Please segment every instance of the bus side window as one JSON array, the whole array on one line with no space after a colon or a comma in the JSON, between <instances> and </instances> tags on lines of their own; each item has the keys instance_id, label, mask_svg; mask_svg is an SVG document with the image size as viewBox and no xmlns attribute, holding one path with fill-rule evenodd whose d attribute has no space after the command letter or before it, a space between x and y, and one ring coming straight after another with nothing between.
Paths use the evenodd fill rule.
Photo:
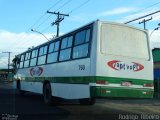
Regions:
<instances>
[{"instance_id":1,"label":"bus side window","mask_svg":"<svg viewBox=\"0 0 160 120\"><path fill-rule=\"evenodd\" d=\"M37 58L38 53L38 49L34 50L33 50L31 55L30 66L36 66Z\"/></svg>"},{"instance_id":2,"label":"bus side window","mask_svg":"<svg viewBox=\"0 0 160 120\"><path fill-rule=\"evenodd\" d=\"M61 48L59 59L59 61L64 61L72 59L71 58L71 49L73 41L73 36L68 36L70 37L66 37L62 39Z\"/></svg>"},{"instance_id":3,"label":"bus side window","mask_svg":"<svg viewBox=\"0 0 160 120\"><path fill-rule=\"evenodd\" d=\"M41 47L40 47L39 51L38 60L38 65L40 65L45 64L47 52L48 45L46 45Z\"/></svg>"},{"instance_id":4,"label":"bus side window","mask_svg":"<svg viewBox=\"0 0 160 120\"><path fill-rule=\"evenodd\" d=\"M89 53L89 48L90 34L90 29L86 29L88 30L84 30L80 32L76 33L75 38L75 42L73 50L72 58L74 59L87 57Z\"/></svg>"},{"instance_id":5,"label":"bus side window","mask_svg":"<svg viewBox=\"0 0 160 120\"><path fill-rule=\"evenodd\" d=\"M49 48L47 59L47 63L53 63L58 61L58 57L59 43L61 42L58 41L56 42L50 43Z\"/></svg>"},{"instance_id":6,"label":"bus side window","mask_svg":"<svg viewBox=\"0 0 160 120\"><path fill-rule=\"evenodd\" d=\"M21 55L19 68L23 68L24 59L24 55L25 54Z\"/></svg>"},{"instance_id":7,"label":"bus side window","mask_svg":"<svg viewBox=\"0 0 160 120\"><path fill-rule=\"evenodd\" d=\"M88 53L88 48L89 44L87 42L86 44L80 45L73 48L73 57L72 55L73 59L80 58L87 57Z\"/></svg>"},{"instance_id":8,"label":"bus side window","mask_svg":"<svg viewBox=\"0 0 160 120\"><path fill-rule=\"evenodd\" d=\"M31 52L29 52L25 54L25 56L24 67L29 67L30 58L31 54Z\"/></svg>"}]
</instances>

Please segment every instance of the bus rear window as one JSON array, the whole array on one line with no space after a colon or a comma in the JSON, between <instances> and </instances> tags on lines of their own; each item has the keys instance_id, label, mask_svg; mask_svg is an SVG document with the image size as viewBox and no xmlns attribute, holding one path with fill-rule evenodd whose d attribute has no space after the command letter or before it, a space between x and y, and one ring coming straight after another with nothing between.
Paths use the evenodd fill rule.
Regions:
<instances>
[{"instance_id":1,"label":"bus rear window","mask_svg":"<svg viewBox=\"0 0 160 120\"><path fill-rule=\"evenodd\" d=\"M101 29L101 49L101 53L106 54L116 55L121 56L131 57L135 58L144 59L148 60L149 59L149 55L148 51L149 51L147 34L146 32L133 28L125 26L110 24L102 24Z\"/></svg>"}]
</instances>

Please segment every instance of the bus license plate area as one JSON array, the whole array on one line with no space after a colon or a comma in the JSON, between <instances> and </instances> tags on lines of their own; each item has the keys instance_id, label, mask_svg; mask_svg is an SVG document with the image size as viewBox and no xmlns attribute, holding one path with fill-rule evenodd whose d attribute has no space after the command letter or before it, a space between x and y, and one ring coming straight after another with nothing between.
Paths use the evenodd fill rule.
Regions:
<instances>
[{"instance_id":1,"label":"bus license plate area","mask_svg":"<svg viewBox=\"0 0 160 120\"><path fill-rule=\"evenodd\" d=\"M126 87L132 86L132 83L128 81L123 81L122 83L121 81L121 86L128 86Z\"/></svg>"}]
</instances>

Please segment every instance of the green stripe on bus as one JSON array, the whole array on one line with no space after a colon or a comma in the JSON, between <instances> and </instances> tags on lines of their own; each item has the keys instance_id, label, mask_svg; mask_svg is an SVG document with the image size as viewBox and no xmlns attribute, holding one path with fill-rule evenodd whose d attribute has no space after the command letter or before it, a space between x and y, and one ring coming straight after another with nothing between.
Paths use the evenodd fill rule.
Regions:
<instances>
[{"instance_id":1,"label":"green stripe on bus","mask_svg":"<svg viewBox=\"0 0 160 120\"><path fill-rule=\"evenodd\" d=\"M153 84L153 80L136 79L130 78L122 78L110 77L94 76L88 76L84 77L25 77L21 79L29 82L42 82L46 80L47 80L53 83L60 83L75 84L83 84L96 83L96 80L108 81L106 82L114 84L119 84L123 81L128 81L132 83L132 85L143 85L147 83L149 84Z\"/></svg>"}]
</instances>

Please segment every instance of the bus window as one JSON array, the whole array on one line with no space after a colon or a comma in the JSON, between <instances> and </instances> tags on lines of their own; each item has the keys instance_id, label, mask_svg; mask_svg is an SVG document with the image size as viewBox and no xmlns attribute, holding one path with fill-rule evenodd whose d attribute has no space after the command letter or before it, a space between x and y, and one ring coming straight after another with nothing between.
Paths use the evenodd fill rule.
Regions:
<instances>
[{"instance_id":1,"label":"bus window","mask_svg":"<svg viewBox=\"0 0 160 120\"><path fill-rule=\"evenodd\" d=\"M55 44L54 51L58 51L59 49L60 42L58 40Z\"/></svg>"},{"instance_id":2,"label":"bus window","mask_svg":"<svg viewBox=\"0 0 160 120\"><path fill-rule=\"evenodd\" d=\"M69 60L71 56L71 49L73 41L73 37L71 36L68 37L64 38L63 37L62 41L60 54L59 59L59 61L62 61Z\"/></svg>"},{"instance_id":3,"label":"bus window","mask_svg":"<svg viewBox=\"0 0 160 120\"><path fill-rule=\"evenodd\" d=\"M45 63L46 60L47 48L49 46L45 45L47 46L42 46L39 50L38 63L38 65L46 64Z\"/></svg>"},{"instance_id":4,"label":"bus window","mask_svg":"<svg viewBox=\"0 0 160 120\"><path fill-rule=\"evenodd\" d=\"M88 44L89 43L85 44L74 47L73 52L73 57L72 55L73 59L79 58L86 57L87 57L88 53Z\"/></svg>"},{"instance_id":5,"label":"bus window","mask_svg":"<svg viewBox=\"0 0 160 120\"><path fill-rule=\"evenodd\" d=\"M21 55L19 68L23 68L24 56L25 55Z\"/></svg>"},{"instance_id":6,"label":"bus window","mask_svg":"<svg viewBox=\"0 0 160 120\"><path fill-rule=\"evenodd\" d=\"M37 57L38 53L38 49L32 51L32 55L31 58L33 58Z\"/></svg>"},{"instance_id":7,"label":"bus window","mask_svg":"<svg viewBox=\"0 0 160 120\"><path fill-rule=\"evenodd\" d=\"M88 42L90 39L90 30L89 28L86 32L86 37L85 42Z\"/></svg>"},{"instance_id":8,"label":"bus window","mask_svg":"<svg viewBox=\"0 0 160 120\"><path fill-rule=\"evenodd\" d=\"M48 53L50 53L54 51L55 42L54 44L54 42L49 45L49 49Z\"/></svg>"},{"instance_id":9,"label":"bus window","mask_svg":"<svg viewBox=\"0 0 160 120\"><path fill-rule=\"evenodd\" d=\"M47 63L50 63L57 62L58 58L57 60L58 56L58 52L56 52L48 54L47 61Z\"/></svg>"},{"instance_id":10,"label":"bus window","mask_svg":"<svg viewBox=\"0 0 160 120\"><path fill-rule=\"evenodd\" d=\"M72 37L68 37L68 42L67 47L72 47L72 43L73 37L71 36Z\"/></svg>"},{"instance_id":11,"label":"bus window","mask_svg":"<svg viewBox=\"0 0 160 120\"><path fill-rule=\"evenodd\" d=\"M33 49L31 57L30 66L35 66L37 61L38 49L34 50Z\"/></svg>"},{"instance_id":12,"label":"bus window","mask_svg":"<svg viewBox=\"0 0 160 120\"><path fill-rule=\"evenodd\" d=\"M68 38L65 38L62 40L61 49L67 48L67 42Z\"/></svg>"},{"instance_id":13,"label":"bus window","mask_svg":"<svg viewBox=\"0 0 160 120\"><path fill-rule=\"evenodd\" d=\"M88 46L89 48L90 34L90 29L86 29L88 30L84 30L80 32L78 32L75 36L75 45L73 49L73 53L72 58L74 59L86 57L88 56L88 50L89 52Z\"/></svg>"},{"instance_id":14,"label":"bus window","mask_svg":"<svg viewBox=\"0 0 160 120\"><path fill-rule=\"evenodd\" d=\"M71 49L70 47L69 49L61 50L60 54L59 61L63 61L68 60L70 59Z\"/></svg>"},{"instance_id":15,"label":"bus window","mask_svg":"<svg viewBox=\"0 0 160 120\"><path fill-rule=\"evenodd\" d=\"M30 58L31 52L29 52L25 54L25 56L24 67L29 67Z\"/></svg>"},{"instance_id":16,"label":"bus window","mask_svg":"<svg viewBox=\"0 0 160 120\"><path fill-rule=\"evenodd\" d=\"M59 41L55 42L54 42L49 45L49 50L47 58L47 63L51 63L59 61L58 60L58 55L59 45Z\"/></svg>"},{"instance_id":17,"label":"bus window","mask_svg":"<svg viewBox=\"0 0 160 120\"><path fill-rule=\"evenodd\" d=\"M84 31L86 30L82 31L76 34L75 39L75 45L77 45L81 44L85 42L85 35L86 31Z\"/></svg>"}]
</instances>

